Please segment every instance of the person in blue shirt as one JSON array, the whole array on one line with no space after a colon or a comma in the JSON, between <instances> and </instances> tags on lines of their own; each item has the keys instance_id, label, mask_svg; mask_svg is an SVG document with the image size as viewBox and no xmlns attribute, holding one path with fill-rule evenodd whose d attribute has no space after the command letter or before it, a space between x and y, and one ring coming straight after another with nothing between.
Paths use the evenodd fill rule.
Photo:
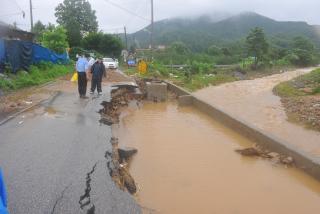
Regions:
<instances>
[{"instance_id":1,"label":"person in blue shirt","mask_svg":"<svg viewBox=\"0 0 320 214\"><path fill-rule=\"evenodd\" d=\"M0 170L0 214L9 214L7 207L7 201L5 187L1 171L1 168Z\"/></svg>"},{"instance_id":2,"label":"person in blue shirt","mask_svg":"<svg viewBox=\"0 0 320 214\"><path fill-rule=\"evenodd\" d=\"M80 56L77 61L76 64L76 70L78 74L78 89L80 97L81 98L88 98L86 97L87 81L87 76L86 72L87 72L89 66L87 58L84 56Z\"/></svg>"}]
</instances>

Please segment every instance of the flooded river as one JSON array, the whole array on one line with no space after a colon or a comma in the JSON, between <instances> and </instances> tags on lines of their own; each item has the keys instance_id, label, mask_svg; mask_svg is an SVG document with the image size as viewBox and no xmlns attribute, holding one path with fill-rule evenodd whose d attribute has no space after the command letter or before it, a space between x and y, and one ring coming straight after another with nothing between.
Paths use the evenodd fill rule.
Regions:
<instances>
[{"instance_id":1,"label":"flooded river","mask_svg":"<svg viewBox=\"0 0 320 214\"><path fill-rule=\"evenodd\" d=\"M129 110L121 120L120 126L117 134L120 141L120 145L137 147L138 152L133 158L130 165L130 171L139 186L139 190L136 197L138 202L144 209L145 213L184 213L251 214L281 214L286 213L295 214L314 214L320 211L320 183L297 169L274 165L269 161L256 158L243 157L233 151L234 149L252 146L252 142L218 123L204 114L191 107L178 107L175 102L169 103L146 103L138 110Z\"/></svg>"},{"instance_id":2,"label":"flooded river","mask_svg":"<svg viewBox=\"0 0 320 214\"><path fill-rule=\"evenodd\" d=\"M315 68L306 68L297 70L250 80L239 81L225 84L218 86L214 86L202 89L194 93L194 95L211 104L217 106L227 112L235 115L245 121L280 138L285 140L289 143L311 155L320 158L320 132L309 130L300 125L292 123L287 120L287 116L281 102L280 97L274 95L272 91L275 86L281 82L287 81L296 77L308 73Z\"/></svg>"}]
</instances>

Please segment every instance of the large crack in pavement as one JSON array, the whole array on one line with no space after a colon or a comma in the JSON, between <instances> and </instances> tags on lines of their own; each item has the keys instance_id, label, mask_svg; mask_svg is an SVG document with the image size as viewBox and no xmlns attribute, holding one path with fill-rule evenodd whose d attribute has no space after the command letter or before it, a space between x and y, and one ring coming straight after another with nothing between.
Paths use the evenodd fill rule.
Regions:
<instances>
[{"instance_id":1,"label":"large crack in pavement","mask_svg":"<svg viewBox=\"0 0 320 214\"><path fill-rule=\"evenodd\" d=\"M52 209L51 214L54 214L55 212L55 210L59 202L63 199L65 192L72 184L71 184L67 186L66 186L61 193L61 194L56 200Z\"/></svg>"},{"instance_id":2,"label":"large crack in pavement","mask_svg":"<svg viewBox=\"0 0 320 214\"><path fill-rule=\"evenodd\" d=\"M120 157L118 149L118 139L115 137L111 137L110 142L112 150L107 150L104 156L106 163L106 168L111 178L117 186L123 191L128 190L128 192L132 194L136 193L137 188L133 178L130 174L128 168L125 163L123 159ZM136 87L131 85L122 85L117 87L111 91L111 101L104 101L100 104L104 107L98 112L101 116L100 123L110 126L113 124L119 123L119 116L123 108L128 106L129 101L134 99L134 94ZM83 210L88 214L94 214L96 209L95 205L92 201L90 195L92 187L91 186L92 176L96 169L97 165L101 160L95 163L90 171L86 174L86 186L84 192L84 194L80 196L79 202L81 210Z\"/></svg>"},{"instance_id":3,"label":"large crack in pavement","mask_svg":"<svg viewBox=\"0 0 320 214\"><path fill-rule=\"evenodd\" d=\"M84 193L80 198L79 202L80 206L81 209L84 210L84 208L89 207L87 210L87 214L94 214L95 212L95 206L91 201L90 195L91 189L91 183L92 179L91 177L95 170L97 166L98 162L96 162L92 168L90 172L87 173L86 180L86 187Z\"/></svg>"}]
</instances>

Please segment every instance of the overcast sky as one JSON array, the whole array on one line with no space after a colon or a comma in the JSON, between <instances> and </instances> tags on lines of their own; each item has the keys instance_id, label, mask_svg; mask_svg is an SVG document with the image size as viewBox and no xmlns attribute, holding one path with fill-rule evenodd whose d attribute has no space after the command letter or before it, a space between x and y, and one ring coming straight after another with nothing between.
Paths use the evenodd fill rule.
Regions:
<instances>
[{"instance_id":1,"label":"overcast sky","mask_svg":"<svg viewBox=\"0 0 320 214\"><path fill-rule=\"evenodd\" d=\"M277 20L292 21L305 21L311 24L320 24L320 0L154 0L154 5L155 21L179 16L193 16L208 13L212 14L216 12L238 13L245 11L253 11ZM126 25L130 33L140 29L149 24L150 16L150 0L89 0L93 9L97 11L97 16L100 29L106 32L111 32L118 33L123 32L123 26ZM0 9L0 20L9 23L17 22L18 27L26 30L30 30L29 0L0 0L1 4ZM34 21L40 20L44 23L55 23L54 9L62 0L33 0ZM115 3L128 10L127 12L111 4ZM25 19L22 18L21 11L26 11ZM138 13L139 17L134 15Z\"/></svg>"}]
</instances>

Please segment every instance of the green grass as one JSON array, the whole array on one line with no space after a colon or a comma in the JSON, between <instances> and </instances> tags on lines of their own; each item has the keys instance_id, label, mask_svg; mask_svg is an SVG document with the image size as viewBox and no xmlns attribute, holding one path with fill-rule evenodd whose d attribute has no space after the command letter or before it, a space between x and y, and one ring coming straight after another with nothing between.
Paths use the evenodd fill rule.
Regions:
<instances>
[{"instance_id":1,"label":"green grass","mask_svg":"<svg viewBox=\"0 0 320 214\"><path fill-rule=\"evenodd\" d=\"M278 84L274 89L274 91L278 96L285 97L292 97L309 95L320 94L320 69L317 69L309 73L298 77L292 80ZM310 92L306 92L306 90L302 90L298 87L299 85L310 90Z\"/></svg>"},{"instance_id":2,"label":"green grass","mask_svg":"<svg viewBox=\"0 0 320 214\"><path fill-rule=\"evenodd\" d=\"M210 86L212 86L222 84L227 82L231 82L236 80L237 79L232 76L231 76L224 74L218 74L214 76L207 76L199 74L198 75L194 75L190 80L185 80L182 84L182 86L191 91L196 91L196 90Z\"/></svg>"},{"instance_id":3,"label":"green grass","mask_svg":"<svg viewBox=\"0 0 320 214\"><path fill-rule=\"evenodd\" d=\"M8 73L6 77L0 77L0 89L6 92L23 88L33 86L40 85L53 80L59 77L72 73L74 69L72 64L64 65L57 65L50 63L42 63L30 66L30 72L19 71L16 75Z\"/></svg>"},{"instance_id":4,"label":"green grass","mask_svg":"<svg viewBox=\"0 0 320 214\"><path fill-rule=\"evenodd\" d=\"M304 95L304 92L300 91L291 84L291 82L287 81L288 82L283 82L277 85L274 90L277 95L281 97L289 97L300 96Z\"/></svg>"},{"instance_id":5,"label":"green grass","mask_svg":"<svg viewBox=\"0 0 320 214\"><path fill-rule=\"evenodd\" d=\"M230 72L223 71L219 71L212 75L201 73L194 74L189 77L186 76L184 70L170 69L170 68L165 70L162 66L161 69L150 71L146 74L142 75L138 74L136 68L123 69L127 75L135 75L141 78L152 78L165 79L170 81L177 85L178 85L190 91L194 91L199 89L213 85L217 85L228 82L234 81L237 79L231 75Z\"/></svg>"}]
</instances>

